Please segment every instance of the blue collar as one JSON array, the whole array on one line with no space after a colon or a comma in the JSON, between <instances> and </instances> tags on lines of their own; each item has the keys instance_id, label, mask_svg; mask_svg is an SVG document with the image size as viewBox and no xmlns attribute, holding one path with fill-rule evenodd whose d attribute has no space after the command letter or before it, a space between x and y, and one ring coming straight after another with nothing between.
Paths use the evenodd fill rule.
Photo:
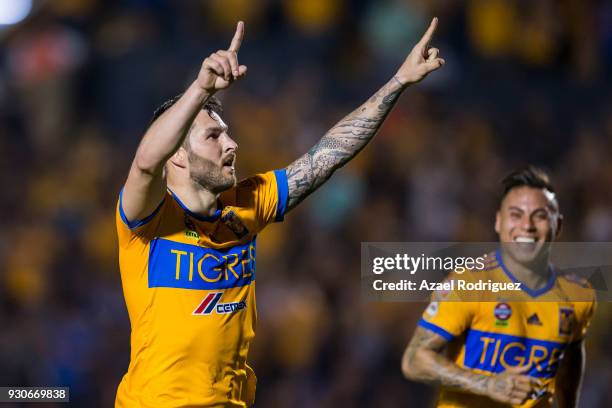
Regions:
<instances>
[{"instance_id":1,"label":"blue collar","mask_svg":"<svg viewBox=\"0 0 612 408\"><path fill-rule=\"evenodd\" d=\"M503 271L512 282L521 284L521 289L532 297L537 297L547 292L552 289L555 283L556 277L556 273L552 265L549 266L550 272L550 276L548 281L545 286L541 288L536 290L530 289L527 285L516 278L507 268L503 261L503 260L500 248L495 253L496 259Z\"/></svg>"},{"instance_id":2,"label":"blue collar","mask_svg":"<svg viewBox=\"0 0 612 408\"><path fill-rule=\"evenodd\" d=\"M200 221L210 222L214 222L220 218L222 212L221 208L221 204L222 203L218 202L218 207L214 214L210 216L201 215L193 212L187 208L181 200L175 195L173 191L168 188L168 190L179 205L188 215Z\"/></svg>"}]
</instances>

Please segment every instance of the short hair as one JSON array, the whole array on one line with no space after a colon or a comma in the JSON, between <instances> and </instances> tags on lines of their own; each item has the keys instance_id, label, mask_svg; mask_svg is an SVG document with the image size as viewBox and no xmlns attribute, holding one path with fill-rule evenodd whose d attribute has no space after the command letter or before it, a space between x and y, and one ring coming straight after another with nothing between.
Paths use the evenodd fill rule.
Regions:
<instances>
[{"instance_id":1,"label":"short hair","mask_svg":"<svg viewBox=\"0 0 612 408\"><path fill-rule=\"evenodd\" d=\"M222 115L223 111L222 105L220 101L217 97L213 95L208 98L201 108L209 113L213 112L220 116ZM166 101L154 111L153 116L150 122L151 124L156 120L166 111L176 103L183 95L183 93L177 95Z\"/></svg>"},{"instance_id":2,"label":"short hair","mask_svg":"<svg viewBox=\"0 0 612 408\"><path fill-rule=\"evenodd\" d=\"M503 191L501 198L503 200L510 191L515 188L525 186L534 188L545 189L551 193L555 193L555 190L547 173L542 169L532 165L528 165L524 167L514 171L506 176L502 181Z\"/></svg>"}]
</instances>

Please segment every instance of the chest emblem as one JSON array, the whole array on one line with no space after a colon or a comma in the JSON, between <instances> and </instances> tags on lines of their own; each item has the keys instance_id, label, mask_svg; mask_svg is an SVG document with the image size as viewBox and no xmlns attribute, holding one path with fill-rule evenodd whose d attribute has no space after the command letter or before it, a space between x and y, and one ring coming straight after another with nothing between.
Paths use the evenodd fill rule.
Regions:
<instances>
[{"instance_id":1,"label":"chest emblem","mask_svg":"<svg viewBox=\"0 0 612 408\"><path fill-rule=\"evenodd\" d=\"M236 214L230 207L226 207L223 211L222 215L221 220L236 236L240 239L247 235L249 232L240 219Z\"/></svg>"},{"instance_id":2,"label":"chest emblem","mask_svg":"<svg viewBox=\"0 0 612 408\"><path fill-rule=\"evenodd\" d=\"M569 336L573 332L576 321L574 309L570 307L559 307L559 336Z\"/></svg>"}]
</instances>

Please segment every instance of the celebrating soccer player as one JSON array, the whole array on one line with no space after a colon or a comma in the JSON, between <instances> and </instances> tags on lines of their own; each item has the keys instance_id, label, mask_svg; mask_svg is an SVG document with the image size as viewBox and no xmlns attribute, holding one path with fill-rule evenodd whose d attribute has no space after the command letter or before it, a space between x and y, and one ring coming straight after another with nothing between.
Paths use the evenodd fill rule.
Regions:
<instances>
[{"instance_id":1,"label":"celebrating soccer player","mask_svg":"<svg viewBox=\"0 0 612 408\"><path fill-rule=\"evenodd\" d=\"M595 308L594 292L586 281L569 276L558 276L548 260L551 243L559 233L562 220L554 190L546 174L537 168L528 167L510 174L504 181L503 197L496 217L495 228L501 242L500 249L485 270L464 274L462 278L521 283L522 291L510 301L501 297L482 302L462 301L457 292L435 293L419 324L402 360L402 371L408 379L442 386L437 407L553 407L553 395L559 408L576 407L585 360L583 339Z\"/></svg>"},{"instance_id":2,"label":"celebrating soccer player","mask_svg":"<svg viewBox=\"0 0 612 408\"><path fill-rule=\"evenodd\" d=\"M444 64L437 49L428 47L438 21L434 19L425 34L412 50L395 75L367 101L329 130L313 148L286 168L252 176L237 183L235 167L237 144L230 136L228 126L222 119L221 107L214 94L229 87L246 75L247 67L239 63L238 54L244 34L244 24L240 21L228 49L217 51L204 59L198 76L182 95L165 103L156 113L137 150L117 206L117 217L121 278L132 329L130 365L117 390L116 407L243 407L253 404L256 377L246 363L250 344L255 334L255 236L270 222L283 220L284 215L330 178L333 172L351 160L374 136L402 92Z\"/></svg>"}]
</instances>

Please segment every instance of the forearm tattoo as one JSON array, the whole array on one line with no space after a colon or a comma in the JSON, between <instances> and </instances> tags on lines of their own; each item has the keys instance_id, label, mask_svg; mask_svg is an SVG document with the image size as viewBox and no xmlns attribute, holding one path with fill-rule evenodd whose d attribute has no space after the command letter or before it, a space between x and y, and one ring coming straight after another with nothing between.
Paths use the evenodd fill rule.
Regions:
<instances>
[{"instance_id":1,"label":"forearm tattoo","mask_svg":"<svg viewBox=\"0 0 612 408\"><path fill-rule=\"evenodd\" d=\"M294 207L331 177L334 171L348 162L372 139L395 104L403 89L401 83L394 77L366 102L357 109L345 117L327 132L313 148L286 168L289 188L288 210Z\"/></svg>"},{"instance_id":2,"label":"forearm tattoo","mask_svg":"<svg viewBox=\"0 0 612 408\"><path fill-rule=\"evenodd\" d=\"M417 367L417 376L419 381L434 385L441 385L445 387L453 388L483 395L486 391L490 377L484 375L472 373L460 367L443 355L442 352L446 342L442 337L426 329L417 328L415 334L408 347L405 357L410 365ZM415 357L419 349L429 351L427 361L416 361Z\"/></svg>"}]
</instances>

